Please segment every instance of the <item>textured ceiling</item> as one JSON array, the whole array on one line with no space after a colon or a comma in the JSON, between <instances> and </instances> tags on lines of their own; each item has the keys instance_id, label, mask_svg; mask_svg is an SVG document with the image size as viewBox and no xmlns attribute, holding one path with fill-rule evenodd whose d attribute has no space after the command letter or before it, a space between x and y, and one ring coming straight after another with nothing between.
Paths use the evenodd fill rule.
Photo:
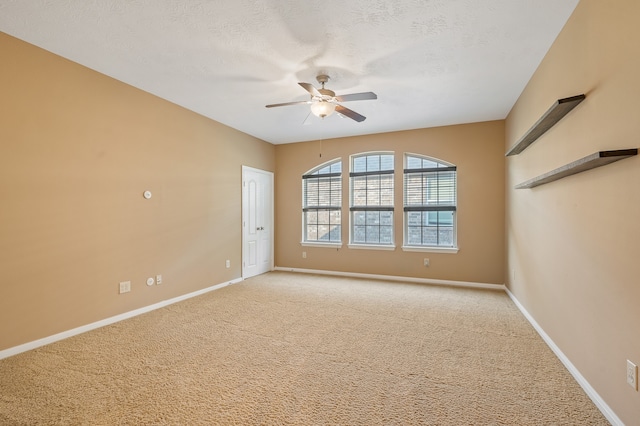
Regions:
<instances>
[{"instance_id":1,"label":"textured ceiling","mask_svg":"<svg viewBox=\"0 0 640 426\"><path fill-rule=\"evenodd\" d=\"M579 0L354 0L348 1L252 0L0 0L0 30L16 37L266 141L276 144L500 119L504 119ZM265 104L305 100L310 97L296 82L309 82L319 87L314 77L322 71L332 78L326 86L339 94L374 91L379 99L349 102L345 105L368 118L362 124L334 114L324 120L310 116L307 104L266 109Z\"/></svg>"}]
</instances>

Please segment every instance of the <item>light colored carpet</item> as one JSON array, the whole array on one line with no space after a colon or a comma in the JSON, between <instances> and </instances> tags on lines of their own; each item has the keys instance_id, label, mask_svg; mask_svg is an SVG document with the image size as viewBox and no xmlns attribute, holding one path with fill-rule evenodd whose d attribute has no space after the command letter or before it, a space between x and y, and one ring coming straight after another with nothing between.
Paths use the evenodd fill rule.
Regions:
<instances>
[{"instance_id":1,"label":"light colored carpet","mask_svg":"<svg viewBox=\"0 0 640 426\"><path fill-rule=\"evenodd\" d=\"M596 425L609 424L505 294L497 291L455 288L273 272L165 308L0 361L0 425L65 424L108 425L172 424L267 425Z\"/></svg>"}]
</instances>

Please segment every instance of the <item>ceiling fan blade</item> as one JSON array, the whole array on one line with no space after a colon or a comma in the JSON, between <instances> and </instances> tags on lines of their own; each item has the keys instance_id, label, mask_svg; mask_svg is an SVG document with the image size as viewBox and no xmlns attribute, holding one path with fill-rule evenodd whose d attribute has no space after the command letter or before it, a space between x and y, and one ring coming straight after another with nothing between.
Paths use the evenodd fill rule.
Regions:
<instances>
[{"instance_id":1,"label":"ceiling fan blade","mask_svg":"<svg viewBox=\"0 0 640 426\"><path fill-rule=\"evenodd\" d=\"M353 101L362 100L372 100L377 99L377 95L372 92L363 92L361 93L357 93L344 95L340 95L335 97L336 101L341 102Z\"/></svg>"},{"instance_id":2,"label":"ceiling fan blade","mask_svg":"<svg viewBox=\"0 0 640 426\"><path fill-rule=\"evenodd\" d=\"M278 107L283 106L294 105L305 104L309 104L312 102L310 101L296 101L294 102L288 102L284 103L272 104L266 105L266 108Z\"/></svg>"},{"instance_id":3,"label":"ceiling fan blade","mask_svg":"<svg viewBox=\"0 0 640 426\"><path fill-rule=\"evenodd\" d=\"M299 82L298 84L302 87L313 96L318 97L322 97L322 94L312 85L308 83Z\"/></svg>"},{"instance_id":4,"label":"ceiling fan blade","mask_svg":"<svg viewBox=\"0 0 640 426\"><path fill-rule=\"evenodd\" d=\"M336 105L335 111L341 114L358 122L363 122L366 118L366 117L359 114L354 111L340 105Z\"/></svg>"}]
</instances>

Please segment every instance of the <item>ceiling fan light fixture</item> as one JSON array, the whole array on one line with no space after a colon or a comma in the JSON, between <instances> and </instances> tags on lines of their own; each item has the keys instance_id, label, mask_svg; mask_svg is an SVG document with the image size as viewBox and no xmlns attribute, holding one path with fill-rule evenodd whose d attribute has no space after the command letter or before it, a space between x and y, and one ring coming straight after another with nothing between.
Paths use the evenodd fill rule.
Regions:
<instances>
[{"instance_id":1,"label":"ceiling fan light fixture","mask_svg":"<svg viewBox=\"0 0 640 426\"><path fill-rule=\"evenodd\" d=\"M311 103L311 111L316 117L324 118L331 115L335 110L337 104L323 100L315 102Z\"/></svg>"}]
</instances>

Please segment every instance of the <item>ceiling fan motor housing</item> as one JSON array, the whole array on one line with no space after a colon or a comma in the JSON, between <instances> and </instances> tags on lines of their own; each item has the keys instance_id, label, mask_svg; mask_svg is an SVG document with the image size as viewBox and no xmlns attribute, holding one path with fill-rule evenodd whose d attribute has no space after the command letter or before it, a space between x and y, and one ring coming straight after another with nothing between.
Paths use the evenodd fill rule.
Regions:
<instances>
[{"instance_id":1,"label":"ceiling fan motor housing","mask_svg":"<svg viewBox=\"0 0 640 426\"><path fill-rule=\"evenodd\" d=\"M317 90L322 94L322 96L321 100L325 100L328 101L333 100L333 99L335 96L335 92L331 90L322 88Z\"/></svg>"}]
</instances>

